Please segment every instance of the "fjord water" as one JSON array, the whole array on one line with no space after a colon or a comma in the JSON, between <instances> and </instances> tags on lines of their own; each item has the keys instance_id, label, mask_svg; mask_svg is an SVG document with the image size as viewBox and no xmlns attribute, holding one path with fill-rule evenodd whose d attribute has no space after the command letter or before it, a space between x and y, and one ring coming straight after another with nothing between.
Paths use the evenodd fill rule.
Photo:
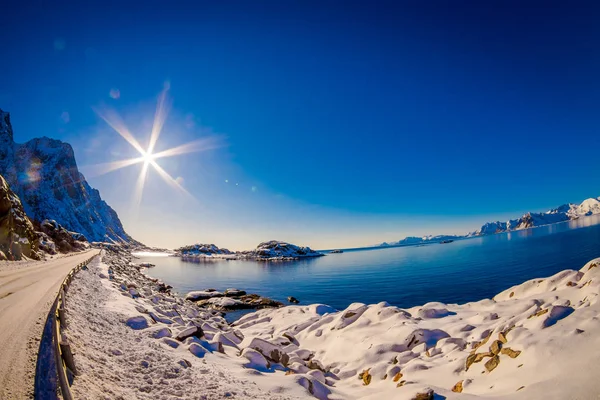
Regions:
<instances>
[{"instance_id":1,"label":"fjord water","mask_svg":"<svg viewBox=\"0 0 600 400\"><path fill-rule=\"evenodd\" d=\"M157 264L146 273L173 286L176 292L184 294L192 290L237 288L286 302L287 296L295 296L303 304L324 303L341 310L354 302L370 304L385 301L393 305L406 308L436 301L447 303L462 303L488 298L512 286L534 278L546 277L565 269L579 269L591 259L600 257L600 215L559 224L514 232L461 240L450 243L363 250L347 250L341 254L331 254L319 258L288 262L214 261L197 263L185 262L175 257L143 257L142 261Z\"/></svg>"}]
</instances>

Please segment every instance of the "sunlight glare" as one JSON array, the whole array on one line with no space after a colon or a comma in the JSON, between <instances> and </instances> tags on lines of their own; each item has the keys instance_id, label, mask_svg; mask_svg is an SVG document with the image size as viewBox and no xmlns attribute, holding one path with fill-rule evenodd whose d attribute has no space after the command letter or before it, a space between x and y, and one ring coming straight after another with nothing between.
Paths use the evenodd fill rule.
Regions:
<instances>
[{"instance_id":1,"label":"sunlight glare","mask_svg":"<svg viewBox=\"0 0 600 400\"><path fill-rule=\"evenodd\" d=\"M94 111L135 149L140 153L140 157L97 165L97 176L136 164L142 163L142 167L135 186L133 202L136 207L140 206L149 167L151 166L168 185L193 199L195 198L182 186L180 182L169 175L156 161L158 159L196 152L200 152L218 148L224 146L223 138L212 136L200 139L162 151L153 153L163 127L171 104L167 96L169 86L165 85L158 98L148 149L144 150L140 144L130 132L120 117L115 111L109 109L101 110L94 107Z\"/></svg>"}]
</instances>

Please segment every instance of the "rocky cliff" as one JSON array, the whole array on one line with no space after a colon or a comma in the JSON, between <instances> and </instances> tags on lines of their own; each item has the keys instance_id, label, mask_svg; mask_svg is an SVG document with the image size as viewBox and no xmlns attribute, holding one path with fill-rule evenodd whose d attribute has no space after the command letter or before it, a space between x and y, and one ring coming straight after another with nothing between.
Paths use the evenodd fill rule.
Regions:
<instances>
[{"instance_id":1,"label":"rocky cliff","mask_svg":"<svg viewBox=\"0 0 600 400\"><path fill-rule=\"evenodd\" d=\"M24 210L21 202L17 195L13 192L4 178L0 175L0 260L20 260L23 256L35 259L39 259L37 236L32 223L27 216Z\"/></svg>"},{"instance_id":2,"label":"rocky cliff","mask_svg":"<svg viewBox=\"0 0 600 400\"><path fill-rule=\"evenodd\" d=\"M10 120L9 114L0 110L0 174L4 176L11 187L21 200L25 211L30 218L37 221L54 220L68 230L81 233L90 241L109 241L135 243L133 239L126 233L116 212L102 200L98 191L90 187L83 175L79 172L72 147L67 143L45 137L33 139L23 144L14 143L13 130Z\"/></svg>"}]
</instances>

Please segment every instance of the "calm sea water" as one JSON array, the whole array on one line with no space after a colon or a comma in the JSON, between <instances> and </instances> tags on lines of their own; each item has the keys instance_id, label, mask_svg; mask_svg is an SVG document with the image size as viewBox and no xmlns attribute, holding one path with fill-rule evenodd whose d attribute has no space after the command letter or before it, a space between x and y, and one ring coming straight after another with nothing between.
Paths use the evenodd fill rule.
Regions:
<instances>
[{"instance_id":1,"label":"calm sea water","mask_svg":"<svg viewBox=\"0 0 600 400\"><path fill-rule=\"evenodd\" d=\"M173 286L176 292L184 294L189 291L210 288L221 290L232 287L273 298L285 303L288 296L295 296L303 304L324 303L341 310L353 302L374 303L382 301L401 307L411 307L433 301L449 303L461 303L489 298L511 286L533 278L549 276L564 269L580 269L587 261L600 256L600 215L560 224L503 234L457 241L453 243L365 250L348 250L341 254L331 254L315 259L287 262L217 261L197 263L184 262L174 257L144 257L143 261L157 264L147 273Z\"/></svg>"}]
</instances>

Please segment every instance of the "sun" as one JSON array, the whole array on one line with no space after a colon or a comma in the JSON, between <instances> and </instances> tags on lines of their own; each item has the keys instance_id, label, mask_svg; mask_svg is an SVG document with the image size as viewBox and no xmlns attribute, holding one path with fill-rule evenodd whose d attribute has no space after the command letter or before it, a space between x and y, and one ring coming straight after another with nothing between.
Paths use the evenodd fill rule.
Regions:
<instances>
[{"instance_id":1,"label":"sun","mask_svg":"<svg viewBox=\"0 0 600 400\"><path fill-rule=\"evenodd\" d=\"M142 155L143 161L145 165L147 165L151 163L155 158L155 155L149 152L144 152Z\"/></svg>"},{"instance_id":2,"label":"sun","mask_svg":"<svg viewBox=\"0 0 600 400\"><path fill-rule=\"evenodd\" d=\"M94 108L95 112L135 149L140 153L139 157L97 165L97 176L126 167L141 163L142 167L135 186L134 201L135 205L140 206L144 187L150 165L166 183L173 188L193 198L191 194L175 179L164 170L156 161L161 158L171 157L188 153L199 152L218 148L224 146L220 136L209 136L166 150L154 153L154 149L160 135L168 113L169 103L167 99L168 84L159 95L148 147L145 151L138 141L129 130L116 112L110 109L101 109Z\"/></svg>"}]
</instances>

